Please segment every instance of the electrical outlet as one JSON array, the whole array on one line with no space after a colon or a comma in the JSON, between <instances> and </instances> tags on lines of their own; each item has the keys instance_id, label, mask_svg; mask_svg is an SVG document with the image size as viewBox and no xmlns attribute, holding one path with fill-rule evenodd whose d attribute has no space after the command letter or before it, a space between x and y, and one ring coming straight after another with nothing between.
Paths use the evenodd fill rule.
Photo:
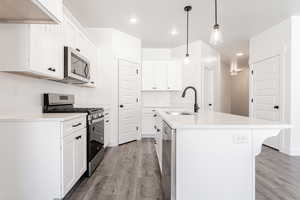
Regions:
<instances>
[{"instance_id":1,"label":"electrical outlet","mask_svg":"<svg viewBox=\"0 0 300 200\"><path fill-rule=\"evenodd\" d=\"M248 144L249 142L249 137L246 135L234 135L233 138L233 143L236 144Z\"/></svg>"}]
</instances>

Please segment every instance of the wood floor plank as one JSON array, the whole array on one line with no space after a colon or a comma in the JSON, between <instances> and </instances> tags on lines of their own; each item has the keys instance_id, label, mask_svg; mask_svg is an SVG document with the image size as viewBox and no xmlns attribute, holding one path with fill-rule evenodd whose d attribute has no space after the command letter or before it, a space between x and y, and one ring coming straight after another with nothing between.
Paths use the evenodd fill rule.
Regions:
<instances>
[{"instance_id":1,"label":"wood floor plank","mask_svg":"<svg viewBox=\"0 0 300 200\"><path fill-rule=\"evenodd\" d=\"M108 150L104 159L92 177L84 179L79 186L67 199L70 200L163 200L160 179L160 171L156 154L153 140L149 139L130 143L115 147ZM256 200L300 200L300 157L290 157L267 147L263 147L262 152L256 159Z\"/></svg>"}]
</instances>

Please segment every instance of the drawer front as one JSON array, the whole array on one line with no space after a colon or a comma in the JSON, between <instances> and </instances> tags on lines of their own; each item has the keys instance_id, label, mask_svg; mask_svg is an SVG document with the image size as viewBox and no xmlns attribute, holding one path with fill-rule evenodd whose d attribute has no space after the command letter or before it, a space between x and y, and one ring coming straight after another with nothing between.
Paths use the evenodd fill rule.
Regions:
<instances>
[{"instance_id":1,"label":"drawer front","mask_svg":"<svg viewBox=\"0 0 300 200\"><path fill-rule=\"evenodd\" d=\"M105 126L109 126L111 123L111 121L110 112L108 108L107 110L105 110L104 114Z\"/></svg>"},{"instance_id":2,"label":"drawer front","mask_svg":"<svg viewBox=\"0 0 300 200\"><path fill-rule=\"evenodd\" d=\"M80 130L84 128L86 128L86 117L81 117L79 118L73 119L69 121L64 122L64 123L63 127L64 125L63 137L67 136L75 132L76 131Z\"/></svg>"}]
</instances>

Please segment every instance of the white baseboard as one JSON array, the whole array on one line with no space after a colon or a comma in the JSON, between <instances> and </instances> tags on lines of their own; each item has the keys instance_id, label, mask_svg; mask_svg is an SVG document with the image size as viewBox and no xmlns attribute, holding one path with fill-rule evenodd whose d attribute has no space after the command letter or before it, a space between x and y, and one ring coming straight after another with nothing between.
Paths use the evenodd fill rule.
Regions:
<instances>
[{"instance_id":1,"label":"white baseboard","mask_svg":"<svg viewBox=\"0 0 300 200\"><path fill-rule=\"evenodd\" d=\"M153 134L144 134L143 133L142 138L154 138L156 136Z\"/></svg>"},{"instance_id":2,"label":"white baseboard","mask_svg":"<svg viewBox=\"0 0 300 200\"><path fill-rule=\"evenodd\" d=\"M297 148L292 149L285 147L284 147L279 151L290 156L300 156L300 148L295 149Z\"/></svg>"}]
</instances>

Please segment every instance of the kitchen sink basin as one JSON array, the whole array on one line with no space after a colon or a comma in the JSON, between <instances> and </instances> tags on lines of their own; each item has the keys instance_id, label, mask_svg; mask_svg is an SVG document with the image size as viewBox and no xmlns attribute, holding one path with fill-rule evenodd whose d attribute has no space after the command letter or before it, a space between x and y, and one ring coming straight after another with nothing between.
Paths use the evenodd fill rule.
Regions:
<instances>
[{"instance_id":1,"label":"kitchen sink basin","mask_svg":"<svg viewBox=\"0 0 300 200\"><path fill-rule=\"evenodd\" d=\"M176 115L174 116L183 115L194 115L194 113L188 112L173 111L167 111L166 113L169 115Z\"/></svg>"}]
</instances>

